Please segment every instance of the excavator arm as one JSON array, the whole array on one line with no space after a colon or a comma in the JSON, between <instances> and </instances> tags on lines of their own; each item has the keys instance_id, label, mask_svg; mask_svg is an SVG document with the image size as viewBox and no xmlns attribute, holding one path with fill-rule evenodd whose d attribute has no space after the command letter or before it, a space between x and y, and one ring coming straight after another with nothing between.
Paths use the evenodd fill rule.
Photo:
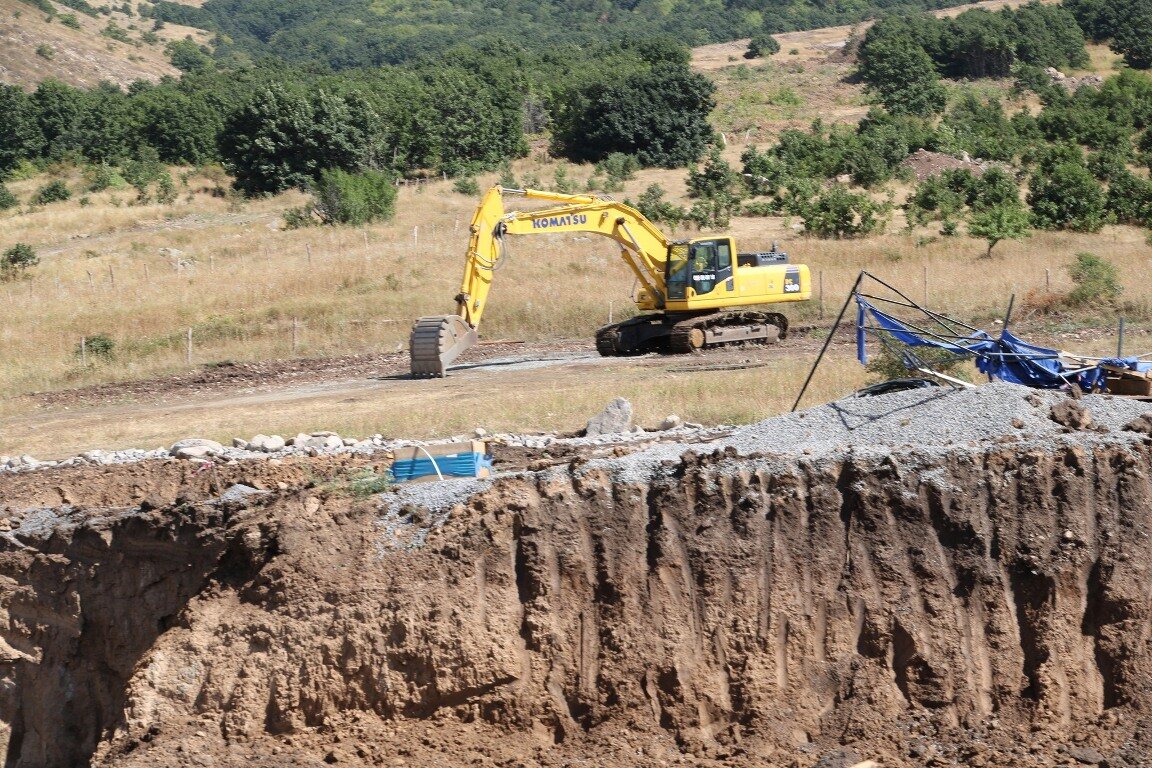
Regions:
<instances>
[{"instance_id":1,"label":"excavator arm","mask_svg":"<svg viewBox=\"0 0 1152 768\"><path fill-rule=\"evenodd\" d=\"M422 317L415 322L410 339L412 375L442 377L452 361L478 341L477 331L486 306L494 275L503 256L503 236L570 232L596 234L610 238L619 245L621 257L633 272L641 287L637 294L637 305L641 310L663 309L666 300L665 267L670 242L655 225L634 208L612 200L586 195L572 195L533 190L508 189L497 186L486 192L472 219L463 280L458 294L456 315ZM505 212L504 198L507 194L557 203L553 208L526 212Z\"/></svg>"}]
</instances>

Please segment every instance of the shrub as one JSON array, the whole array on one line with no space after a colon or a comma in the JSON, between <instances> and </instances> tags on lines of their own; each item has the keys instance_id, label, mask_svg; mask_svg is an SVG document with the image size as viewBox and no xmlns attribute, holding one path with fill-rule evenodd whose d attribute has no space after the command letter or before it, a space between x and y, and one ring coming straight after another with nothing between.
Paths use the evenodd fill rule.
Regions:
<instances>
[{"instance_id":1,"label":"shrub","mask_svg":"<svg viewBox=\"0 0 1152 768\"><path fill-rule=\"evenodd\" d=\"M99 333L85 338L76 346L75 357L81 358L110 360L114 355L115 342L107 333Z\"/></svg>"},{"instance_id":2,"label":"shrub","mask_svg":"<svg viewBox=\"0 0 1152 768\"><path fill-rule=\"evenodd\" d=\"M594 176L604 175L607 179L599 184L601 190L607 192L620 191L623 187L623 182L633 179L640 166L639 162L634 156L619 152L612 152L595 165Z\"/></svg>"},{"instance_id":3,"label":"shrub","mask_svg":"<svg viewBox=\"0 0 1152 768\"><path fill-rule=\"evenodd\" d=\"M642 193L636 206L643 215L655 223L662 223L674 230L688 217L688 213L682 206L678 206L662 199L666 191L657 184L652 184Z\"/></svg>"},{"instance_id":4,"label":"shrub","mask_svg":"<svg viewBox=\"0 0 1152 768\"><path fill-rule=\"evenodd\" d=\"M52 46L47 44L40 44L36 49L35 54L47 60L51 60L54 58L55 52Z\"/></svg>"},{"instance_id":5,"label":"shrub","mask_svg":"<svg viewBox=\"0 0 1152 768\"><path fill-rule=\"evenodd\" d=\"M55 180L37 190L31 201L33 205L44 205L49 203L66 201L71 198L71 193L64 182L61 180Z\"/></svg>"},{"instance_id":6,"label":"shrub","mask_svg":"<svg viewBox=\"0 0 1152 768\"><path fill-rule=\"evenodd\" d=\"M350 173L337 169L330 169L321 172L319 180L315 183L313 207L316 213L324 224L348 224L359 226L373 221L390 219L394 213L396 190L391 178L383 172L367 171L360 173Z\"/></svg>"},{"instance_id":7,"label":"shrub","mask_svg":"<svg viewBox=\"0 0 1152 768\"><path fill-rule=\"evenodd\" d=\"M481 191L477 180L473 177L462 177L455 180L452 189L457 193L471 197L478 197Z\"/></svg>"},{"instance_id":8,"label":"shrub","mask_svg":"<svg viewBox=\"0 0 1152 768\"><path fill-rule=\"evenodd\" d=\"M25 243L17 243L3 253L0 257L0 280L11 280L22 274L28 269L39 263L39 258L32 247Z\"/></svg>"},{"instance_id":9,"label":"shrub","mask_svg":"<svg viewBox=\"0 0 1152 768\"><path fill-rule=\"evenodd\" d=\"M60 22L60 23L70 28L78 30L81 26L75 14L65 14L58 17Z\"/></svg>"},{"instance_id":10,"label":"shrub","mask_svg":"<svg viewBox=\"0 0 1152 768\"><path fill-rule=\"evenodd\" d=\"M866 195L853 193L842 185L836 184L819 194L804 207L800 214L806 231L819 237L836 239L863 236L879 229L883 223L880 217L884 208Z\"/></svg>"},{"instance_id":11,"label":"shrub","mask_svg":"<svg viewBox=\"0 0 1152 768\"><path fill-rule=\"evenodd\" d=\"M1076 261L1067 267L1070 276L1076 287L1068 294L1067 301L1070 306L1078 307L1100 302L1111 303L1118 299L1122 291L1115 265L1091 253L1082 252L1076 255Z\"/></svg>"},{"instance_id":12,"label":"shrub","mask_svg":"<svg viewBox=\"0 0 1152 768\"><path fill-rule=\"evenodd\" d=\"M11 191L4 184L0 183L0 210L8 210L19 205L19 201Z\"/></svg>"},{"instance_id":13,"label":"shrub","mask_svg":"<svg viewBox=\"0 0 1152 768\"><path fill-rule=\"evenodd\" d=\"M771 55L780 51L781 47L778 41L772 36L768 34L759 34L752 37L744 57L749 59L758 58Z\"/></svg>"},{"instance_id":14,"label":"shrub","mask_svg":"<svg viewBox=\"0 0 1152 768\"><path fill-rule=\"evenodd\" d=\"M890 334L882 333L878 336L880 343L878 351L871 355L865 369L871 374L871 381L880 382L902 378L935 378L909 367L910 357L915 357L926 368L947 375L967 380L962 368L966 358L936 347L923 346L911 347L895 340Z\"/></svg>"},{"instance_id":15,"label":"shrub","mask_svg":"<svg viewBox=\"0 0 1152 768\"><path fill-rule=\"evenodd\" d=\"M1105 192L1085 166L1072 162L1064 162L1047 172L1042 169L1034 175L1028 198L1035 226L1044 229L1065 229L1083 232L1097 232L1103 226L1106 210Z\"/></svg>"}]
</instances>

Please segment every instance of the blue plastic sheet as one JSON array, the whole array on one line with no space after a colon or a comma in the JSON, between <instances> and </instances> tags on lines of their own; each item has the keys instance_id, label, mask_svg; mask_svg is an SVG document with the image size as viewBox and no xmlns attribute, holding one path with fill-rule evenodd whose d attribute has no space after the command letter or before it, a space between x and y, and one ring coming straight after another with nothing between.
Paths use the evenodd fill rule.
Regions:
<instances>
[{"instance_id":1,"label":"blue plastic sheet","mask_svg":"<svg viewBox=\"0 0 1152 768\"><path fill-rule=\"evenodd\" d=\"M1024 342L1005 329L997 339L980 330L960 339L944 338L954 334L935 334L911 328L905 323L883 312L857 293L857 357L863 365L868 361L865 345L866 330L881 330L907 346L925 346L946 350L955 354L973 356L979 371L1004 381L1042 389L1059 389L1074 383L1086 391L1103 388L1107 372L1102 366L1122 367L1141 372L1152 369L1152 363L1133 357L1107 359L1086 370L1071 370L1059 359L1059 351Z\"/></svg>"}]
</instances>

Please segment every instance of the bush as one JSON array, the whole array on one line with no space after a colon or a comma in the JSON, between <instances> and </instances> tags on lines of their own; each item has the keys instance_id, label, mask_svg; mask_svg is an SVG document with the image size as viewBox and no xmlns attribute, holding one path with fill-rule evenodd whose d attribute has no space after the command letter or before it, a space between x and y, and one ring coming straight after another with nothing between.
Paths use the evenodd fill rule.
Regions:
<instances>
[{"instance_id":1,"label":"bush","mask_svg":"<svg viewBox=\"0 0 1152 768\"><path fill-rule=\"evenodd\" d=\"M911 347L895 340L890 334L881 333L879 350L871 355L865 369L871 374L871 382L880 382L903 378L919 378L934 379L934 377L909 368L906 356L911 355L918 359L924 367L943 374L966 380L963 369L966 358L936 347L924 346Z\"/></svg>"},{"instance_id":2,"label":"bush","mask_svg":"<svg viewBox=\"0 0 1152 768\"><path fill-rule=\"evenodd\" d=\"M75 356L79 358L86 357L91 360L95 359L110 360L114 355L115 342L107 333L99 333L92 336L86 337L76 345Z\"/></svg>"},{"instance_id":3,"label":"bush","mask_svg":"<svg viewBox=\"0 0 1152 768\"><path fill-rule=\"evenodd\" d=\"M662 223L674 230L688 217L688 213L682 206L678 206L662 199L666 191L657 184L652 184L642 193L636 206L639 211L648 219L658 224Z\"/></svg>"},{"instance_id":4,"label":"bush","mask_svg":"<svg viewBox=\"0 0 1152 768\"><path fill-rule=\"evenodd\" d=\"M75 14L64 14L59 17L60 23L70 28L78 30L82 27Z\"/></svg>"},{"instance_id":5,"label":"bush","mask_svg":"<svg viewBox=\"0 0 1152 768\"><path fill-rule=\"evenodd\" d=\"M64 182L61 180L55 180L37 190L33 196L31 202L35 205L44 205L49 203L66 201L71 198L71 193Z\"/></svg>"},{"instance_id":6,"label":"bush","mask_svg":"<svg viewBox=\"0 0 1152 768\"><path fill-rule=\"evenodd\" d=\"M19 205L19 201L11 191L4 184L0 183L0 211L4 210L8 210Z\"/></svg>"},{"instance_id":7,"label":"bush","mask_svg":"<svg viewBox=\"0 0 1152 768\"><path fill-rule=\"evenodd\" d=\"M457 193L471 197L478 197L481 191L477 180L473 177L462 177L455 180L452 189Z\"/></svg>"},{"instance_id":8,"label":"bush","mask_svg":"<svg viewBox=\"0 0 1152 768\"><path fill-rule=\"evenodd\" d=\"M771 55L780 51L781 47L778 41L772 36L768 34L759 34L752 37L744 57L749 59L758 58Z\"/></svg>"},{"instance_id":9,"label":"bush","mask_svg":"<svg viewBox=\"0 0 1152 768\"><path fill-rule=\"evenodd\" d=\"M46 44L40 44L36 49L35 54L47 60L51 60L54 58L55 52L54 48L50 45Z\"/></svg>"},{"instance_id":10,"label":"bush","mask_svg":"<svg viewBox=\"0 0 1152 768\"><path fill-rule=\"evenodd\" d=\"M852 193L842 185L837 184L830 187L806 205L800 214L806 231L819 237L840 239L866 235L879 229L883 223L879 215L883 213L883 206L876 204L867 195Z\"/></svg>"},{"instance_id":11,"label":"bush","mask_svg":"<svg viewBox=\"0 0 1152 768\"><path fill-rule=\"evenodd\" d=\"M1104 224L1106 200L1104 191L1085 166L1072 162L1064 162L1049 171L1040 170L1034 175L1028 197L1028 203L1032 210L1034 223L1038 228L1055 230L1062 229L1084 232L1098 232Z\"/></svg>"},{"instance_id":12,"label":"bush","mask_svg":"<svg viewBox=\"0 0 1152 768\"><path fill-rule=\"evenodd\" d=\"M1101 302L1110 304L1120 297L1122 290L1115 265L1091 253L1083 252L1076 255L1076 261L1067 267L1070 276L1076 287L1068 294L1067 301L1070 306L1079 307Z\"/></svg>"},{"instance_id":13,"label":"bush","mask_svg":"<svg viewBox=\"0 0 1152 768\"><path fill-rule=\"evenodd\" d=\"M347 224L358 226L374 221L390 219L393 215L396 195L396 188L388 174L376 171L367 171L360 173L350 173L337 169L321 171L319 180L315 183L313 208L324 224Z\"/></svg>"},{"instance_id":14,"label":"bush","mask_svg":"<svg viewBox=\"0 0 1152 768\"><path fill-rule=\"evenodd\" d=\"M605 192L619 191L623 189L623 182L633 179L640 166L639 162L634 156L619 152L612 152L595 165L594 176L606 176L606 181L599 182L598 187Z\"/></svg>"},{"instance_id":15,"label":"bush","mask_svg":"<svg viewBox=\"0 0 1152 768\"><path fill-rule=\"evenodd\" d=\"M0 280L11 280L22 274L28 269L39 263L39 258L32 247L25 243L17 243L6 251L0 257Z\"/></svg>"}]
</instances>

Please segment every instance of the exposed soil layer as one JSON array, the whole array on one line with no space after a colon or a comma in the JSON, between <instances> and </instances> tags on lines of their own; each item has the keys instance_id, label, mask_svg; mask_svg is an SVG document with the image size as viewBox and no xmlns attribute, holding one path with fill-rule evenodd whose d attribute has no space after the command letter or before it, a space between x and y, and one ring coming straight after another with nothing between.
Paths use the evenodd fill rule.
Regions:
<instances>
[{"instance_id":1,"label":"exposed soil layer","mask_svg":"<svg viewBox=\"0 0 1152 768\"><path fill-rule=\"evenodd\" d=\"M424 510L345 493L340 462L250 463L200 470L173 461L0 477L9 530L0 537L0 717L8 726L7 765L572 765L576 764L841 766L871 757L889 765L1148 765L1149 620L1152 447L1131 439L1033 448L996 445L928 459L923 453L796 460L781 472L779 457L739 457L732 449L665 462L647 483L620 483L591 463L508 477L452 508Z\"/></svg>"}]
</instances>

